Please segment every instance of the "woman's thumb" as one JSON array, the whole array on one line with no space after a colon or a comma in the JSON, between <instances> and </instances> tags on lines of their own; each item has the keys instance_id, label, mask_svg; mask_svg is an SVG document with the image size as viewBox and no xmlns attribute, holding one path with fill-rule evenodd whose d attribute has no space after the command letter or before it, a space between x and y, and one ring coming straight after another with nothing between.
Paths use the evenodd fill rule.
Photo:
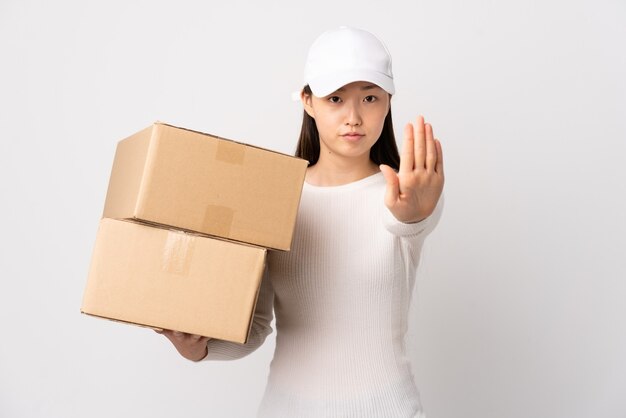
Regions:
<instances>
[{"instance_id":1,"label":"woman's thumb","mask_svg":"<svg viewBox=\"0 0 626 418\"><path fill-rule=\"evenodd\" d=\"M387 186L385 196L385 204L389 207L393 206L398 199L399 195L399 179L397 173L389 166L382 163L379 167L386 181Z\"/></svg>"}]
</instances>

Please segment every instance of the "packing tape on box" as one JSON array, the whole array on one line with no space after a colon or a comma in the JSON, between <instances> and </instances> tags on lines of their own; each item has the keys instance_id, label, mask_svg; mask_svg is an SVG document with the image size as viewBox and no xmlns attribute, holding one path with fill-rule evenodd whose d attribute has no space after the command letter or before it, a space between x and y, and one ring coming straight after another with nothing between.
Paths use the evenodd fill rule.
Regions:
<instances>
[{"instance_id":1,"label":"packing tape on box","mask_svg":"<svg viewBox=\"0 0 626 418\"><path fill-rule=\"evenodd\" d=\"M239 165L243 165L245 157L246 149L247 147L241 144L226 140L220 140L218 144L216 155L216 160L224 162Z\"/></svg>"},{"instance_id":2,"label":"packing tape on box","mask_svg":"<svg viewBox=\"0 0 626 418\"><path fill-rule=\"evenodd\" d=\"M227 238L229 238L234 216L234 209L225 206L213 205L207 205L203 222L203 231L210 231L210 235L215 235Z\"/></svg>"},{"instance_id":3,"label":"packing tape on box","mask_svg":"<svg viewBox=\"0 0 626 418\"><path fill-rule=\"evenodd\" d=\"M183 232L179 231L169 231L167 237L164 247L162 261L162 269L168 273L185 276L188 275L194 248L194 237Z\"/></svg>"}]
</instances>

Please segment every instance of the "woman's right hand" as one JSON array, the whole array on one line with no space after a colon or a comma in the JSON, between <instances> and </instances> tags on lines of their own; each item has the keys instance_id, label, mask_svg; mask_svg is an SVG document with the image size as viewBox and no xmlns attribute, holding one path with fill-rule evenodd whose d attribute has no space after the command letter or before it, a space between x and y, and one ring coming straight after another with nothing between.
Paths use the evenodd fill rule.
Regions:
<instances>
[{"instance_id":1,"label":"woman's right hand","mask_svg":"<svg viewBox=\"0 0 626 418\"><path fill-rule=\"evenodd\" d=\"M154 330L156 332L163 335L169 339L181 355L185 358L192 361L201 361L207 354L207 343L210 338L192 334L169 330Z\"/></svg>"}]
</instances>

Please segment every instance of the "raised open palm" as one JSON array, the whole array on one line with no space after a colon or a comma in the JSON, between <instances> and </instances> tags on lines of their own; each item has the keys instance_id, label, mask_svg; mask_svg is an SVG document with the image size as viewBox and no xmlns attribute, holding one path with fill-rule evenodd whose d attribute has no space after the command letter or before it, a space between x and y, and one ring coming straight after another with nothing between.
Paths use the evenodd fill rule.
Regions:
<instances>
[{"instance_id":1,"label":"raised open palm","mask_svg":"<svg viewBox=\"0 0 626 418\"><path fill-rule=\"evenodd\" d=\"M390 167L386 165L379 166L387 182L385 198L385 204L391 212L399 221L409 223L421 221L430 215L434 210L441 195L444 183L443 158L441 143L434 137L431 124L425 124L423 116L418 116L415 125L408 123L404 130L404 141L401 154L399 172L397 173Z\"/></svg>"}]
</instances>

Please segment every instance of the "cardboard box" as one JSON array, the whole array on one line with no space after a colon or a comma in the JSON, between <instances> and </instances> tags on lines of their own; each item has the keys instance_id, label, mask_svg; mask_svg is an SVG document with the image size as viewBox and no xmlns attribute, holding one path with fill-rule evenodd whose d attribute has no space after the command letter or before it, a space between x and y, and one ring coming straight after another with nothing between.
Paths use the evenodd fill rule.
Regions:
<instances>
[{"instance_id":1,"label":"cardboard box","mask_svg":"<svg viewBox=\"0 0 626 418\"><path fill-rule=\"evenodd\" d=\"M265 265L266 249L147 225L131 221L109 219L105 218L100 223L81 309L83 313L150 327L176 330L241 343L246 342Z\"/></svg>"},{"instance_id":2,"label":"cardboard box","mask_svg":"<svg viewBox=\"0 0 626 418\"><path fill-rule=\"evenodd\" d=\"M103 218L136 219L207 234L278 250L289 251L307 165L305 160L202 133L176 127L161 123L156 123L118 143L103 214Z\"/></svg>"}]
</instances>

